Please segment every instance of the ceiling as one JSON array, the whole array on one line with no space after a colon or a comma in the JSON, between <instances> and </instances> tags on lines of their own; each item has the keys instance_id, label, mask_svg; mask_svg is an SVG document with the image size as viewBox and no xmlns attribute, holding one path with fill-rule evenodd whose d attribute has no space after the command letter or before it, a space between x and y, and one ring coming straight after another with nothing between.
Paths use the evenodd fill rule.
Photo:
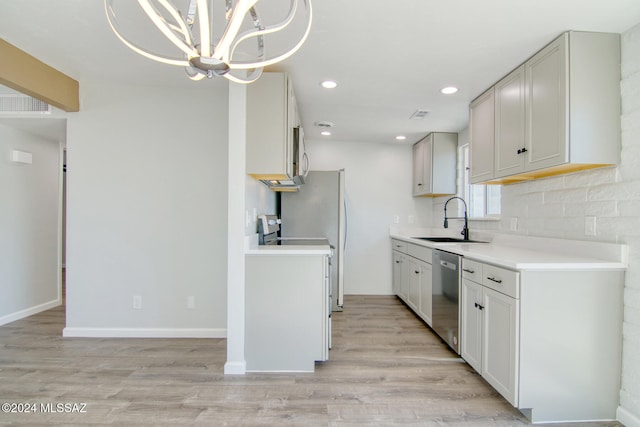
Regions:
<instances>
[{"instance_id":1,"label":"ceiling","mask_svg":"<svg viewBox=\"0 0 640 427\"><path fill-rule=\"evenodd\" d=\"M314 18L312 30L306 43L295 55L273 69L291 72L307 139L327 138L347 142L397 143L395 136L401 134L408 136L405 144L413 143L431 131L457 132L467 127L469 102L499 79L565 30L574 30L622 33L640 22L640 1L635 0L324 0L313 0ZM225 85L225 78L193 82L187 79L182 69L157 63L131 52L109 30L101 0L21 0L0 2L0 37L81 82L85 79L99 78L127 84L186 86L191 85ZM332 136L322 137L314 122L329 121L335 123ZM338 88L331 90L322 89L319 84L324 78L338 81ZM416 108L430 111L424 120L409 120ZM439 89L450 85L458 86L459 90L455 95L443 95ZM257 7L268 7L273 0L262 0Z\"/></svg>"}]
</instances>

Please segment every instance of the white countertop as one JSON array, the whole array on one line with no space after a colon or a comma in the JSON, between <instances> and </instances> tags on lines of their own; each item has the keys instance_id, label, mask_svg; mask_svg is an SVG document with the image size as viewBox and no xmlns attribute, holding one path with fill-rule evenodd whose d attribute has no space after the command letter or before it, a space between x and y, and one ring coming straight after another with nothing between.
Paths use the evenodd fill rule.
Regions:
<instances>
[{"instance_id":1,"label":"white countertop","mask_svg":"<svg viewBox=\"0 0 640 427\"><path fill-rule=\"evenodd\" d=\"M429 237L434 234L419 234L398 230L391 230L390 237L418 245L455 253L471 259L515 270L625 270L628 266L628 246L614 243L543 238L515 235L503 235L497 234L490 237L490 243L436 243L418 239L411 237Z\"/></svg>"},{"instance_id":2,"label":"white countertop","mask_svg":"<svg viewBox=\"0 0 640 427\"><path fill-rule=\"evenodd\" d=\"M324 239L299 239L304 241L313 240L318 240L320 244L277 245L258 245L257 235L254 236L248 236L245 242L245 255L299 255L303 256L318 255L331 255L331 249L328 240Z\"/></svg>"}]
</instances>

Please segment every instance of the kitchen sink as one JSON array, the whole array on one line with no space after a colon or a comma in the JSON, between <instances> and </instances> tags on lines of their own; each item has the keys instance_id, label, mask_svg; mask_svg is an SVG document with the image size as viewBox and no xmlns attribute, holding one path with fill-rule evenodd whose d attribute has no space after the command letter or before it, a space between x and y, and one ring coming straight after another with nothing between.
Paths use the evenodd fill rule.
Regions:
<instances>
[{"instance_id":1,"label":"kitchen sink","mask_svg":"<svg viewBox=\"0 0 640 427\"><path fill-rule=\"evenodd\" d=\"M412 237L416 239L424 240L436 243L489 243L484 241L470 240L465 240L460 238L446 237Z\"/></svg>"}]
</instances>

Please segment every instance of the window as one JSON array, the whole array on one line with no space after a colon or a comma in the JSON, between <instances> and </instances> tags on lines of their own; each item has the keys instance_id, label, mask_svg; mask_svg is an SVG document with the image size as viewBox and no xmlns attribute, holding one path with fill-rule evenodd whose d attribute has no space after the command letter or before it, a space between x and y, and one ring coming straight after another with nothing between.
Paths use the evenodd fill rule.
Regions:
<instances>
[{"instance_id":1,"label":"window","mask_svg":"<svg viewBox=\"0 0 640 427\"><path fill-rule=\"evenodd\" d=\"M498 217L501 212L501 185L469 184L470 166L469 145L465 145L460 148L460 159L462 159L461 169L462 169L463 192L462 197L467 201L470 218L479 218Z\"/></svg>"}]
</instances>

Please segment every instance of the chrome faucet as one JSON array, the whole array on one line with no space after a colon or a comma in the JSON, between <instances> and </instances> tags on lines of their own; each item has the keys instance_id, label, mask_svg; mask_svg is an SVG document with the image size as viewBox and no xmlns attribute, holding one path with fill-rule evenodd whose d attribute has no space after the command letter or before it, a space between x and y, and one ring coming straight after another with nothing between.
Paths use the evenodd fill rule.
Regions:
<instances>
[{"instance_id":1,"label":"chrome faucet","mask_svg":"<svg viewBox=\"0 0 640 427\"><path fill-rule=\"evenodd\" d=\"M463 198L455 196L450 198L445 202L444 207L444 228L448 228L448 219L464 219L464 226L460 234L464 236L464 240L469 240L468 216L467 215L467 204ZM464 211L464 217L447 217L447 204L454 199L458 199L462 201L464 205L465 210Z\"/></svg>"}]
</instances>

